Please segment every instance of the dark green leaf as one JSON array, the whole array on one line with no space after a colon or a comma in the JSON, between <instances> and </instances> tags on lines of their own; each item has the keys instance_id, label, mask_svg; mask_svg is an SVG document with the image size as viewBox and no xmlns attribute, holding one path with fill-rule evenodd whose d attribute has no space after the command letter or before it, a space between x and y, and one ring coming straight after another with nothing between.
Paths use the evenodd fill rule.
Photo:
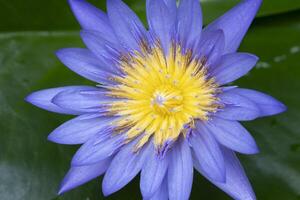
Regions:
<instances>
[{"instance_id":1,"label":"dark green leaf","mask_svg":"<svg viewBox=\"0 0 300 200\"><path fill-rule=\"evenodd\" d=\"M80 29L74 18L66 0L49 0L45 1L37 0L28 0L24 1L20 0L2 0L0 3L0 31L29 30L69 30ZM239 0L201 0L204 14L204 20L206 24L222 14L239 2ZM286 12L300 9L300 1L296 0L265 0L258 16L264 16ZM145 14L145 6L144 0L124 0L140 17L146 23ZM97 0L87 0L103 10L105 10L106 5L104 0L101 1Z\"/></svg>"},{"instance_id":2,"label":"dark green leaf","mask_svg":"<svg viewBox=\"0 0 300 200\"><path fill-rule=\"evenodd\" d=\"M217 17L222 15L224 13L229 9L240 2L240 0L200 0L202 3L203 10L204 14L204 18L205 24L207 24ZM294 11L298 9L300 9L300 1L294 0L264 0L261 8L257 16L259 17L277 14L287 12Z\"/></svg>"},{"instance_id":3,"label":"dark green leaf","mask_svg":"<svg viewBox=\"0 0 300 200\"><path fill-rule=\"evenodd\" d=\"M2 0L0 3L0 31L15 31L26 30L72 30L80 28L73 15L70 9L68 4L68 0L49 0L45 1L37 0ZM145 23L145 14L144 12L145 8L144 1L126 0L125 1L141 18ZM101 0L89 0L87 1L105 11L106 5L105 1Z\"/></svg>"}]
</instances>

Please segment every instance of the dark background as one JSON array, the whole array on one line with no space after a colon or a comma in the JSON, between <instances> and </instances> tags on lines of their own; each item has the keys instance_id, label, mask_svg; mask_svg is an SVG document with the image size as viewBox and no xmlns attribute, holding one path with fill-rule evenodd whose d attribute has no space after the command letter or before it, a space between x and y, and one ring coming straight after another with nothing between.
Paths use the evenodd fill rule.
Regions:
<instances>
[{"instance_id":1,"label":"dark background","mask_svg":"<svg viewBox=\"0 0 300 200\"><path fill-rule=\"evenodd\" d=\"M56 192L60 182L69 167L69 163L73 154L78 147L53 144L47 141L47 134L70 117L47 112L34 107L24 102L24 97L31 92L36 90L67 85L73 85L92 84L67 69L55 57L54 52L61 48L83 46L79 36L79 27L72 15L66 0L0 0L0 200L97 200L104 199L101 192L101 177L58 198ZM240 156L255 190L258 200L300 200L300 40L300 0L265 0L263 6L239 50L257 54L261 59L254 70L248 75L235 83L240 86L266 92L284 102L288 107L288 111L281 115L244 123L256 139L261 150L260 154L252 156ZM208 199L217 200L225 200L230 198L196 173L190 200ZM202 5L206 24L240 1L232 0L203 0ZM134 200L141 199L139 189L138 177L122 190L106 199L110 200ZM145 22L145 8L143 0L125 0L131 6ZM91 0L91 2L105 10L105 0Z\"/></svg>"}]
</instances>

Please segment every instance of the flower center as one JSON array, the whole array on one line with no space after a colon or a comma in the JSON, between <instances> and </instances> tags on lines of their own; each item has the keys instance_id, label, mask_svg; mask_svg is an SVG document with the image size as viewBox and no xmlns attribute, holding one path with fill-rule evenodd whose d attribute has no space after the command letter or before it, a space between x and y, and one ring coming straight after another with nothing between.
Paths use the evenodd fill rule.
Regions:
<instances>
[{"instance_id":1,"label":"flower center","mask_svg":"<svg viewBox=\"0 0 300 200\"><path fill-rule=\"evenodd\" d=\"M180 90L172 86L168 85L162 85L159 89L155 90L151 99L150 107L152 108L154 113L161 116L170 115L168 116L173 115L183 110L183 99L184 101L182 94Z\"/></svg>"},{"instance_id":2,"label":"flower center","mask_svg":"<svg viewBox=\"0 0 300 200\"><path fill-rule=\"evenodd\" d=\"M194 122L194 120L208 120L209 114L216 111L218 106L216 103L217 99L215 94L218 86L215 84L214 80L207 77L205 63L200 59L194 58L191 51L183 52L179 45L173 45L166 56L159 44L151 48L145 48L140 52L135 52L120 59L120 65L123 75L112 78L117 84L109 89L108 95L113 97L117 100L110 105L109 110L110 115L118 116L118 120L114 122L116 130L127 133L128 142L138 137L140 138L136 148L139 149L152 138L158 150L162 149L166 144L176 140L182 134L184 137Z\"/></svg>"}]
</instances>

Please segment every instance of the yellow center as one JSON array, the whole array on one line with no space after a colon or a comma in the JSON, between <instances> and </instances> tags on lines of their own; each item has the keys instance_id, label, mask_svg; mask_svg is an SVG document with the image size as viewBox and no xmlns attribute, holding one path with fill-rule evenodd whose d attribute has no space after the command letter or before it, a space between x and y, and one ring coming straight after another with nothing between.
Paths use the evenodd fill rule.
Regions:
<instances>
[{"instance_id":1,"label":"yellow center","mask_svg":"<svg viewBox=\"0 0 300 200\"><path fill-rule=\"evenodd\" d=\"M124 75L112 78L119 84L109 88L109 95L118 99L109 106L109 114L120 117L114 123L118 131L127 132L128 142L140 136L140 139L136 147L137 150L144 145L152 136L155 145L158 149L163 147L166 142L175 141L181 134L185 137L187 129L193 127L195 119L204 120L208 120L208 113L215 112L217 108L216 99L217 86L213 79L207 79L205 63L203 59L194 58L191 51L183 52L179 45L172 45L166 57L159 44L151 48L145 47L139 52L135 52L129 55L124 56L120 61L120 65Z\"/></svg>"}]
</instances>

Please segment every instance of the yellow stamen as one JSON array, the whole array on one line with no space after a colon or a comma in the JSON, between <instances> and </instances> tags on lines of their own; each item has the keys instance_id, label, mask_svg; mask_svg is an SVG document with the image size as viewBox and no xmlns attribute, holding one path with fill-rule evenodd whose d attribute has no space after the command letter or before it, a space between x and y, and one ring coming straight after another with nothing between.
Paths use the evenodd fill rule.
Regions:
<instances>
[{"instance_id":1,"label":"yellow stamen","mask_svg":"<svg viewBox=\"0 0 300 200\"><path fill-rule=\"evenodd\" d=\"M184 137L186 133L185 128L188 124L192 128L196 119L203 120L208 120L208 114L216 111L217 107L215 94L217 91L217 86L213 79L208 79L205 65L203 61L192 57L192 52L183 52L179 45L173 45L170 49L169 53L166 57L163 51L158 42L153 48L143 48L142 52L137 52L123 57L120 62L121 69L125 75L113 77L118 86L109 88L109 95L121 100L111 103L109 110L109 114L121 117L113 124L120 129L127 129L127 137L129 141L141 136L136 148L137 150L147 143L152 136L157 149L161 147L168 141L174 141L182 134Z\"/></svg>"}]
</instances>

